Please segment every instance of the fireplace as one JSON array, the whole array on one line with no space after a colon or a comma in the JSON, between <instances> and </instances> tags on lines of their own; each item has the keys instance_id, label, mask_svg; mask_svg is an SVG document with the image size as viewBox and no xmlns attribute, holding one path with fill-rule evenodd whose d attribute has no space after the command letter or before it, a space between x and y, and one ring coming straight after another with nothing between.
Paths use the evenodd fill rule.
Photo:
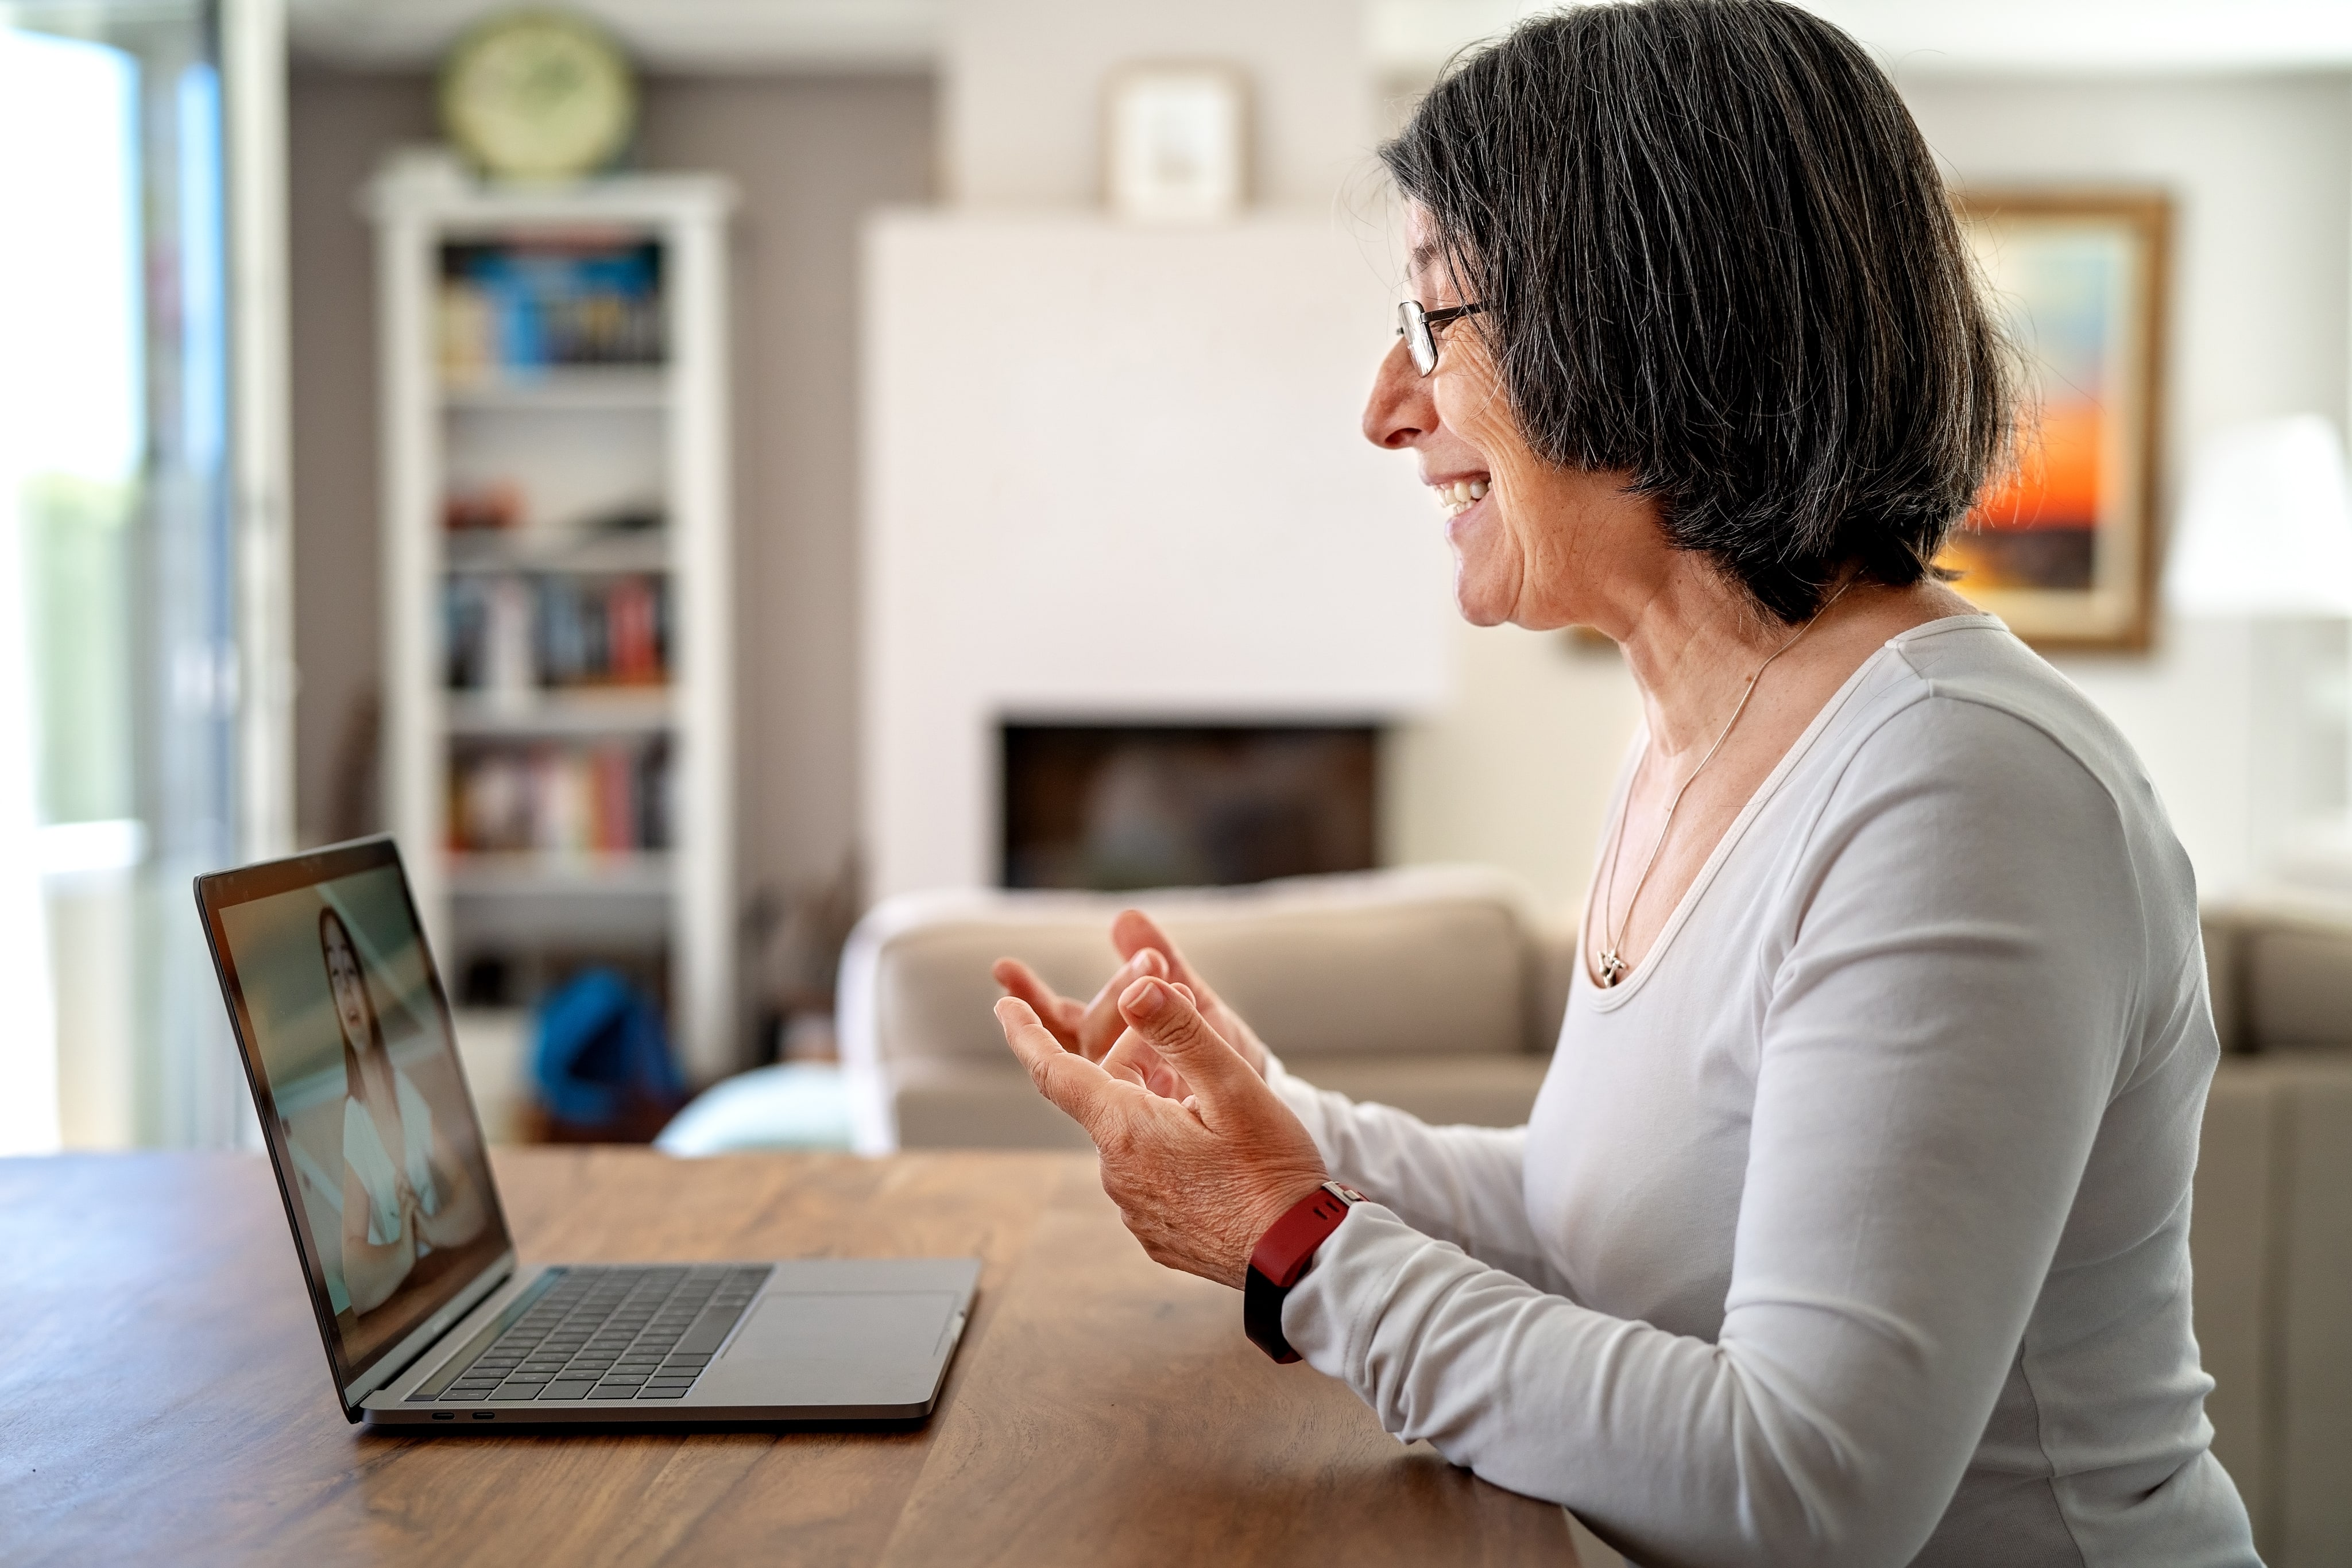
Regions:
<instances>
[{"instance_id":1,"label":"fireplace","mask_svg":"<svg viewBox=\"0 0 2352 1568\"><path fill-rule=\"evenodd\" d=\"M1435 713L1449 703L1455 631L1449 559L1411 465L1360 438L1370 327L1394 315L1384 268L1366 266L1362 237L1318 210L1176 231L1074 213L933 212L877 215L866 245L861 490L860 831L873 896L1024 881L1223 879L1373 860L1370 730ZM1236 731L1301 727L1355 727L1354 761L1354 804L1281 809L1260 792L1210 813L1258 827L1177 834L1150 855L1091 856L1067 815L1094 786L1039 788L1063 802L1059 827L1022 807L1019 842L1009 830L1005 727L1180 729L1230 769L1252 744ZM1234 376L1232 300L1244 298L1255 357L1279 372ZM1327 851L1321 837L1341 820L1355 823L1352 846ZM1238 854L1240 837L1271 847Z\"/></svg>"},{"instance_id":2,"label":"fireplace","mask_svg":"<svg viewBox=\"0 0 2352 1568\"><path fill-rule=\"evenodd\" d=\"M1001 883L1010 887L1122 890L1160 886L1247 883L1282 876L1370 869L1376 861L1377 729L1367 725L1007 723L1001 726Z\"/></svg>"}]
</instances>

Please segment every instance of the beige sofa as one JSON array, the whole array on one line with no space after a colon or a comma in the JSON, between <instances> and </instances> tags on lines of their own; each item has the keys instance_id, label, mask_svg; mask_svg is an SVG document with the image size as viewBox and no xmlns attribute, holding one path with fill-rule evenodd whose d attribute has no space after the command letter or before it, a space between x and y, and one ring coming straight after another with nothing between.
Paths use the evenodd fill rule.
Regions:
<instances>
[{"instance_id":1,"label":"beige sofa","mask_svg":"<svg viewBox=\"0 0 2352 1568\"><path fill-rule=\"evenodd\" d=\"M1557 940L1534 922L1519 885L1492 872L1442 868L1152 894L1143 899L1187 955L1295 1070L1320 1084L1440 1121L1516 1125L1533 1103L1564 1006L1570 941ZM1131 901L1093 895L964 893L913 895L879 904L852 934L843 962L837 1019L859 1149L1085 1146L1084 1135L1040 1098L1007 1051L992 1015L991 960L1006 953L1024 957L1066 994L1091 996L1118 960L1105 935L1110 915Z\"/></svg>"},{"instance_id":2,"label":"beige sofa","mask_svg":"<svg viewBox=\"0 0 2352 1568\"><path fill-rule=\"evenodd\" d=\"M2192 1246L2200 1341L2218 1386L2210 1403L2217 1449L2245 1493L2266 1560L2278 1568L2352 1564L2352 907L2280 898L2210 911L2205 923L2216 1016L2227 1053L2213 1084L2197 1181ZM1513 1124L1524 1119L1549 1057L1574 957L1572 933L1539 924L1519 885L1491 872L1445 867L1140 898L1293 1069L1323 1086L1400 1106L1432 1121ZM859 1148L1085 1146L1080 1133L1038 1097L1006 1051L991 1016L990 960L1008 952L1028 959L1066 993L1090 995L1116 961L1104 930L1128 898L971 892L909 896L879 904L853 935L843 966L838 1022Z\"/></svg>"},{"instance_id":3,"label":"beige sofa","mask_svg":"<svg viewBox=\"0 0 2352 1568\"><path fill-rule=\"evenodd\" d=\"M2214 1009L2225 1051L2209 1098L2196 1186L2192 1244L2199 1332L2206 1367L2218 1382L2209 1406L2221 1453L2254 1512L2258 1544L2273 1568L2352 1564L2352 910L2338 903L2281 896L2210 910L2204 924Z\"/></svg>"}]
</instances>

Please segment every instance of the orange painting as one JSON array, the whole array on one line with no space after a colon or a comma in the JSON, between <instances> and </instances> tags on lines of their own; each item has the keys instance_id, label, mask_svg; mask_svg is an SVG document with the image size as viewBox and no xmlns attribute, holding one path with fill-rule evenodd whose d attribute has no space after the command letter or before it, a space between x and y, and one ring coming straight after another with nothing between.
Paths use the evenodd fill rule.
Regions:
<instances>
[{"instance_id":1,"label":"orange painting","mask_svg":"<svg viewBox=\"0 0 2352 1568\"><path fill-rule=\"evenodd\" d=\"M1970 513L1966 527L1948 548L1942 564L1963 572L1962 580L1974 589L2083 589L2094 580L2098 526L2103 511L2102 459L2107 416L2102 406L2077 398L2031 412L2014 459Z\"/></svg>"},{"instance_id":2,"label":"orange painting","mask_svg":"<svg viewBox=\"0 0 2352 1568\"><path fill-rule=\"evenodd\" d=\"M1938 562L1959 574L1957 587L2032 640L2129 647L2146 641L2151 549L2147 478L2154 425L2157 305L2166 210L2161 197L2070 198L2032 194L1970 197L1960 204L1964 227L2023 371L2021 430L2011 463L1994 478Z\"/></svg>"},{"instance_id":3,"label":"orange painting","mask_svg":"<svg viewBox=\"0 0 2352 1568\"><path fill-rule=\"evenodd\" d=\"M2096 527L2101 508L2100 464L2105 412L2089 402L2074 402L2042 409L2017 463L1971 512L1970 526L1996 529Z\"/></svg>"}]
</instances>

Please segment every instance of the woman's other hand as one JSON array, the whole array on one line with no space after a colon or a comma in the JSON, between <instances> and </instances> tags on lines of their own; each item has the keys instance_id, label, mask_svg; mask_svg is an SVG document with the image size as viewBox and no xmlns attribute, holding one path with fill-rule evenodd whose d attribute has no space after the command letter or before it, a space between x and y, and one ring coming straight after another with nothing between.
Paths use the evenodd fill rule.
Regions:
<instances>
[{"instance_id":1,"label":"woman's other hand","mask_svg":"<svg viewBox=\"0 0 2352 1568\"><path fill-rule=\"evenodd\" d=\"M1207 1023L1189 990L1155 975L1132 980L1115 1000L1129 1036L1101 1064L1065 1047L1026 1000L1015 995L1000 1000L995 1010L1009 1044L1045 1095L1085 1127L1099 1152L1103 1186L1150 1257L1163 1265L1239 1288L1256 1242L1284 1213L1328 1178L1325 1163L1307 1130L1244 1058ZM1190 1086L1181 1101L1160 1095L1126 1071L1146 1049Z\"/></svg>"},{"instance_id":2,"label":"woman's other hand","mask_svg":"<svg viewBox=\"0 0 2352 1568\"><path fill-rule=\"evenodd\" d=\"M1198 975L1166 933L1140 910L1121 911L1111 925L1111 940L1124 962L1089 1003L1061 997L1023 961L1009 957L998 960L991 972L1009 994L1024 1001L1063 1048L1100 1063L1128 1027L1118 1012L1118 1000L1139 977L1162 977L1188 988L1208 1026L1262 1077L1265 1071L1268 1051L1253 1029Z\"/></svg>"},{"instance_id":3,"label":"woman's other hand","mask_svg":"<svg viewBox=\"0 0 2352 1568\"><path fill-rule=\"evenodd\" d=\"M368 1240L374 1198L362 1181L356 1167L347 1160L344 1167L341 1272L350 1306L354 1314L365 1314L394 1294L414 1265L415 1231L407 1222L408 1207L395 1188L395 1218L401 1228L387 1243L374 1243Z\"/></svg>"},{"instance_id":4,"label":"woman's other hand","mask_svg":"<svg viewBox=\"0 0 2352 1568\"><path fill-rule=\"evenodd\" d=\"M1151 948L1121 948L1122 963L1090 1000L1085 1003L1060 995L1024 961L1007 956L995 961L991 974L1008 994L1026 1003L1040 1024L1051 1033L1064 1050L1099 1063L1111 1050L1127 1027L1117 1008L1119 996L1139 977L1170 976L1170 967L1164 955Z\"/></svg>"},{"instance_id":5,"label":"woman's other hand","mask_svg":"<svg viewBox=\"0 0 2352 1568\"><path fill-rule=\"evenodd\" d=\"M432 1167L439 1202L436 1212L420 1219L421 1234L436 1248L457 1247L473 1239L483 1230L488 1218L479 1192L467 1166L448 1139L441 1124L436 1121L433 1141Z\"/></svg>"},{"instance_id":6,"label":"woman's other hand","mask_svg":"<svg viewBox=\"0 0 2352 1568\"><path fill-rule=\"evenodd\" d=\"M1249 1024L1202 978L1162 929L1143 911L1132 909L1121 913L1114 921L1111 933L1114 947L1125 956L1156 951L1165 961L1164 977L1189 989L1207 1026L1262 1078L1266 1069L1268 1051Z\"/></svg>"}]
</instances>

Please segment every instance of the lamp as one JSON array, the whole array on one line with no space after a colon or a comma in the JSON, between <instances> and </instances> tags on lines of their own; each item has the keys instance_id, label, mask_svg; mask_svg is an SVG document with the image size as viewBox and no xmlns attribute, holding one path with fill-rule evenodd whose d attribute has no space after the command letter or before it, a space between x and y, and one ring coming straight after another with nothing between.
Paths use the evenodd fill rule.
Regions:
<instances>
[{"instance_id":1,"label":"lamp","mask_svg":"<svg viewBox=\"0 0 2352 1568\"><path fill-rule=\"evenodd\" d=\"M2174 612L2200 616L2265 618L2352 618L2352 486L2347 486L2344 448L2332 423L2315 413L2236 426L2210 441L2193 461L2164 580L2164 599Z\"/></svg>"},{"instance_id":2,"label":"lamp","mask_svg":"<svg viewBox=\"0 0 2352 1568\"><path fill-rule=\"evenodd\" d=\"M2325 654L2291 621L2342 622L2352 618L2352 486L2347 486L2345 451L2333 423L2316 414L2304 414L2235 427L2208 442L2192 462L2164 581L2164 597L2170 610L2194 618L2257 622L2249 649L2255 662L2249 706L2249 851L2256 873L2341 894L2352 889L2352 813L2315 807L2352 778L2352 722L2339 653ZM2319 761L2332 748L2344 758L2331 767Z\"/></svg>"}]
</instances>

